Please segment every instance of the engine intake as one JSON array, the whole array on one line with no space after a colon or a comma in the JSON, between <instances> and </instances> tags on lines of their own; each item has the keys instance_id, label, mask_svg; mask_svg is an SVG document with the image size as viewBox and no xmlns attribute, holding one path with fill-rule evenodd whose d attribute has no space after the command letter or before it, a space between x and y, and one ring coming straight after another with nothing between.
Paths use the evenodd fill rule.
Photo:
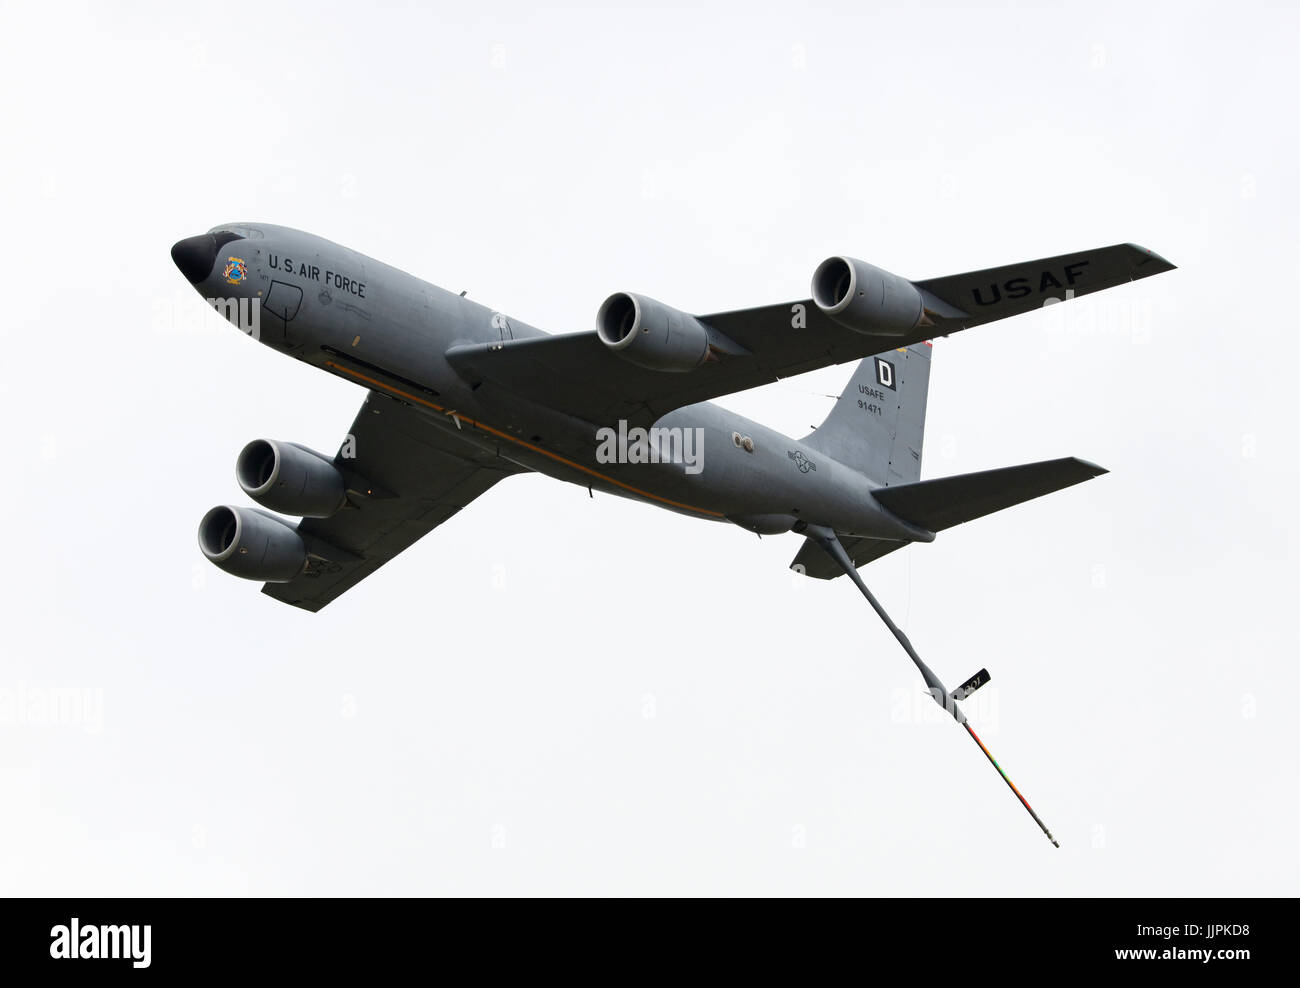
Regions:
<instances>
[{"instance_id":1,"label":"engine intake","mask_svg":"<svg viewBox=\"0 0 1300 988\"><path fill-rule=\"evenodd\" d=\"M305 517L323 518L332 515L346 503L346 483L343 476L327 457L303 446L264 439L249 442L239 454L236 465L236 476L241 489L258 504L273 511Z\"/></svg>"},{"instance_id":2,"label":"engine intake","mask_svg":"<svg viewBox=\"0 0 1300 988\"><path fill-rule=\"evenodd\" d=\"M200 523L198 533L199 546L204 555L220 569L237 577L264 582L279 583L288 582L305 570L308 550L298 532L280 519L255 509L218 506L207 512Z\"/></svg>"},{"instance_id":3,"label":"engine intake","mask_svg":"<svg viewBox=\"0 0 1300 988\"><path fill-rule=\"evenodd\" d=\"M615 293L602 304L597 315L597 333L602 343L630 362L652 370L679 372L691 371L709 358L709 332L701 322L692 316L645 297L628 293Z\"/></svg>"},{"instance_id":4,"label":"engine intake","mask_svg":"<svg viewBox=\"0 0 1300 988\"><path fill-rule=\"evenodd\" d=\"M822 261L812 277L812 299L820 310L837 323L856 332L870 335L897 336L917 327L924 317L924 304L920 291L905 279L859 260L838 256Z\"/></svg>"}]
</instances>

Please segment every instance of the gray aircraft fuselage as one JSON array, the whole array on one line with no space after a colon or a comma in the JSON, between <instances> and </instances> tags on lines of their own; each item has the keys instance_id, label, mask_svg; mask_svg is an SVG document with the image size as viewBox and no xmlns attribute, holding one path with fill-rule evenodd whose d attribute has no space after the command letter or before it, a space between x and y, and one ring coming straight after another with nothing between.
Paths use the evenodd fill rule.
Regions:
<instances>
[{"instance_id":1,"label":"gray aircraft fuselage","mask_svg":"<svg viewBox=\"0 0 1300 988\"><path fill-rule=\"evenodd\" d=\"M969 733L1050 841L1058 841L988 751L957 704L990 679L985 668L949 691L867 587L858 568L911 542L1102 475L1106 469L1074 456L927 480L920 479L931 335L946 335L1174 269L1166 259L1130 243L912 282L853 257L828 257L812 273L811 299L697 316L632 293L616 292L601 305L593 332L554 336L322 238L272 225L233 224L175 243L171 257L182 273L229 321L273 348L369 390L338 453L333 458L293 443L259 439L247 444L236 459L236 479L258 509L219 505L199 521L199 550L226 573L263 583L263 595L315 613L510 474L524 470L758 533L797 532L806 536L791 568L815 579L849 576L910 657L934 699ZM850 359L858 362L848 385L814 435L799 441L704 400Z\"/></svg>"},{"instance_id":2,"label":"gray aircraft fuselage","mask_svg":"<svg viewBox=\"0 0 1300 988\"><path fill-rule=\"evenodd\" d=\"M439 426L526 469L590 489L626 497L704 519L731 522L761 534L789 531L799 520L810 519L844 533L901 541L931 541L933 534L897 518L870 495L879 483L817 449L712 403L689 405L662 416L654 427L669 430L699 430L699 469L693 472L680 462L642 463L602 462L598 456L600 428L618 429L618 422L589 422L543 406L486 381L474 387L449 364L445 351L454 346L548 335L541 330L328 240L281 226L236 223L212 228L241 234L245 239L219 246L210 266L198 255L181 267L197 291L237 326L271 348L368 389L385 393L418 409Z\"/></svg>"}]
</instances>

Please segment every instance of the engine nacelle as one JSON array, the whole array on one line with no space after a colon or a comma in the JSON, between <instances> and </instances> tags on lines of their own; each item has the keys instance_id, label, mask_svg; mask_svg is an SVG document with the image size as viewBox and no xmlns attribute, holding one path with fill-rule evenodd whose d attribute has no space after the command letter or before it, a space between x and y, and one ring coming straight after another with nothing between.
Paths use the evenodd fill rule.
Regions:
<instances>
[{"instance_id":1,"label":"engine nacelle","mask_svg":"<svg viewBox=\"0 0 1300 988\"><path fill-rule=\"evenodd\" d=\"M863 334L888 336L901 335L918 326L924 315L924 303L919 290L905 279L859 260L836 256L823 261L815 271L812 281L812 299L821 311L844 327Z\"/></svg>"},{"instance_id":2,"label":"engine nacelle","mask_svg":"<svg viewBox=\"0 0 1300 988\"><path fill-rule=\"evenodd\" d=\"M340 471L323 455L295 444L259 439L247 444L238 456L236 467L237 480L243 491L258 504L277 512L305 517L323 518L332 515L346 503L346 483Z\"/></svg>"},{"instance_id":3,"label":"engine nacelle","mask_svg":"<svg viewBox=\"0 0 1300 988\"><path fill-rule=\"evenodd\" d=\"M630 362L652 370L679 372L689 371L704 363L709 355L709 335L707 329L694 317L646 297L627 293L616 293L608 298L599 309L597 317L597 334L604 344Z\"/></svg>"},{"instance_id":4,"label":"engine nacelle","mask_svg":"<svg viewBox=\"0 0 1300 988\"><path fill-rule=\"evenodd\" d=\"M235 576L261 582L281 583L290 581L304 571L307 561L307 550L301 535L282 520L255 509L219 506L210 510L201 520L198 533L199 546L204 555L222 570Z\"/></svg>"}]
</instances>

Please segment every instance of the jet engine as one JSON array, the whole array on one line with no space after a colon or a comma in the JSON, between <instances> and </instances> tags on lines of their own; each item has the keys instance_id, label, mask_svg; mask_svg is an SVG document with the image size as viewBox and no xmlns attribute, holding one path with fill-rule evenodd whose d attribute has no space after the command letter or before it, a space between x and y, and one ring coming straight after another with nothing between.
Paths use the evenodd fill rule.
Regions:
<instances>
[{"instance_id":1,"label":"jet engine","mask_svg":"<svg viewBox=\"0 0 1300 988\"><path fill-rule=\"evenodd\" d=\"M281 583L290 581L304 571L307 561L307 548L299 534L281 519L256 509L218 506L207 512L200 523L198 534L199 545L204 555L219 568L232 575L261 582Z\"/></svg>"},{"instance_id":2,"label":"jet engine","mask_svg":"<svg viewBox=\"0 0 1300 988\"><path fill-rule=\"evenodd\" d=\"M237 480L243 491L257 503L270 510L286 514L318 518L330 517L346 503L346 483L341 473L326 456L302 446L259 438L247 444L238 456L236 467Z\"/></svg>"},{"instance_id":3,"label":"jet engine","mask_svg":"<svg viewBox=\"0 0 1300 988\"><path fill-rule=\"evenodd\" d=\"M820 310L837 323L853 331L869 335L892 336L901 335L918 326L924 317L923 299L919 290L905 279L859 260L838 256L822 261L812 277L812 299Z\"/></svg>"},{"instance_id":4,"label":"jet engine","mask_svg":"<svg viewBox=\"0 0 1300 988\"><path fill-rule=\"evenodd\" d=\"M616 293L608 298L599 309L597 317L597 333L602 343L631 363L653 370L677 372L691 371L709 358L709 332L701 322L692 316L645 297L628 293Z\"/></svg>"}]
</instances>

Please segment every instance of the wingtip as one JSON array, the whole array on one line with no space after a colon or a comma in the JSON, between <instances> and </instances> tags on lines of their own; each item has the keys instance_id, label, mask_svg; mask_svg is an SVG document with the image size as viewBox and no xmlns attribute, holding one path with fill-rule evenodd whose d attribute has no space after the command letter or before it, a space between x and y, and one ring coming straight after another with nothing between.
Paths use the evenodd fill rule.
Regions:
<instances>
[{"instance_id":1,"label":"wingtip","mask_svg":"<svg viewBox=\"0 0 1300 988\"><path fill-rule=\"evenodd\" d=\"M1133 278L1137 279L1177 269L1177 266L1160 255L1140 245L1133 243L1125 245L1139 255L1134 266Z\"/></svg>"},{"instance_id":2,"label":"wingtip","mask_svg":"<svg viewBox=\"0 0 1300 988\"><path fill-rule=\"evenodd\" d=\"M1074 459L1076 463L1093 477L1104 475L1111 471L1093 462L1085 460L1081 458L1075 457Z\"/></svg>"}]
</instances>

